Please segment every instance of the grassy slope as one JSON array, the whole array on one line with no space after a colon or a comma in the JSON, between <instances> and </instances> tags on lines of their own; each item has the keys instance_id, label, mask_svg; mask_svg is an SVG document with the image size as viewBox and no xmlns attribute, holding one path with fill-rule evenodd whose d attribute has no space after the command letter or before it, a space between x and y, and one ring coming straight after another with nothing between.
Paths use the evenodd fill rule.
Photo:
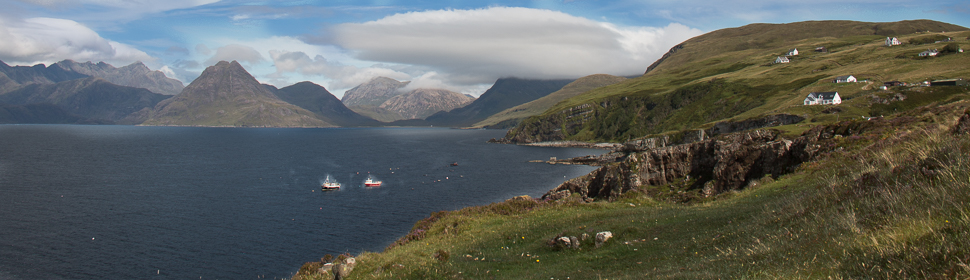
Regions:
<instances>
[{"instance_id":1,"label":"grassy slope","mask_svg":"<svg viewBox=\"0 0 970 280\"><path fill-rule=\"evenodd\" d=\"M772 113L815 113L798 105L812 91L839 91L844 100L876 93L881 82L895 80L911 82L954 77L970 77L970 57L966 53L928 59L918 59L915 55L928 48L942 48L946 43L922 45L883 46L885 35L849 35L838 37L813 37L809 35L777 37L795 27L788 25L755 25L736 29L717 31L686 41L683 48L646 75L622 83L599 88L557 104L539 116L522 123L537 126L563 117L563 112L586 104L594 106L593 118L576 128L570 128L568 121L562 127L548 128L544 130L563 129L568 140L603 141L620 141L666 131L684 129L727 119L741 119ZM711 94L704 91L697 92L692 101L672 108L660 106L661 110L649 110L635 103L669 103L671 94L709 81L715 77L733 90ZM833 77L850 74L863 79L870 78L877 83L865 88L865 83L831 84ZM776 57L795 47L802 53L789 64L770 64ZM970 32L945 32L964 46L968 45L965 39ZM912 33L897 36L904 42L914 38L937 35L933 33ZM865 110L848 110L843 117L856 117L870 114ZM829 53L812 52L816 46L827 46ZM847 102L849 107L866 102L860 99ZM602 107L604 101L614 104L613 108ZM810 22L818 26L828 22ZM629 97L629 102L623 102L622 97ZM509 135L519 132L514 128ZM954 29L966 30L960 27L950 27ZM742 39L733 36L747 36Z\"/></svg>"},{"instance_id":2,"label":"grassy slope","mask_svg":"<svg viewBox=\"0 0 970 280\"><path fill-rule=\"evenodd\" d=\"M618 202L554 203L531 200L514 200L450 212L439 212L416 224L409 235L381 253L364 252L358 256L358 265L350 279L678 279L749 278L766 279L871 278L970 278L970 209L965 205L970 198L970 136L949 133L957 118L970 107L967 88L957 87L898 89L909 97L906 101L869 106L868 95L888 96L893 93L875 91L865 83L833 84L828 80L844 73L881 81L898 80L912 82L940 78L970 76L965 53L929 59L914 59L915 54L933 45L882 47L882 36L799 39L791 44L747 42L756 45L778 44L769 51L748 49L714 55L697 61L687 60L660 67L646 76L595 90L553 106L546 114L588 103L617 102L621 96L656 98L668 102L704 88L717 96L704 96L668 115L668 125L652 131L662 132L700 125L712 121L696 117L727 108L719 99L741 104L759 98L748 110L728 113L738 119L770 113L784 112L810 116L809 122L776 128L794 136L814 125L873 115L893 116L886 126L863 135L839 138L834 151L801 166L796 172L776 178L767 177L739 192L723 194L713 199L688 205L669 202L646 195L667 188L674 192L678 186L655 186L627 193ZM591 240L584 241L581 250L557 250L547 244L553 237L588 235L607 230L614 232L614 239L602 248L594 249ZM808 92L838 90L845 100L840 114L821 113L827 106L797 106ZM788 65L763 65L794 46L804 53ZM599 136L587 130L581 139L618 139L614 136ZM826 45L831 53L811 53L815 45ZM969 35L966 31L948 35L961 40ZM901 35L901 41L932 34ZM303 271L293 279L321 279L318 274L301 278Z\"/></svg>"},{"instance_id":3,"label":"grassy slope","mask_svg":"<svg viewBox=\"0 0 970 280\"><path fill-rule=\"evenodd\" d=\"M767 178L743 191L719 196L714 200L690 205L675 204L654 200L639 192L629 192L616 202L574 203L554 203L519 200L432 214L432 218L418 223L402 244L380 253L363 253L357 257L358 265L349 279L700 279L729 278L778 279L859 278L965 278L970 276L970 215L966 203L970 198L970 139L966 134L954 136L948 130L970 104L963 100L945 109L919 109L864 135L840 138L837 149L816 162L806 163L794 173L775 179ZM602 248L593 248L592 241L585 241L581 250L557 250L545 244L558 235L577 236L607 230L613 232L615 237ZM449 253L447 262L433 257L438 250ZM302 279L321 279L314 275Z\"/></svg>"},{"instance_id":4,"label":"grassy slope","mask_svg":"<svg viewBox=\"0 0 970 280\"><path fill-rule=\"evenodd\" d=\"M557 103L591 90L600 87L618 83L628 79L627 78L603 74L595 74L578 79L559 90L541 98L510 108L495 114L471 126L475 128L483 127L497 124L506 121L526 118L527 117L540 114Z\"/></svg>"}]
</instances>

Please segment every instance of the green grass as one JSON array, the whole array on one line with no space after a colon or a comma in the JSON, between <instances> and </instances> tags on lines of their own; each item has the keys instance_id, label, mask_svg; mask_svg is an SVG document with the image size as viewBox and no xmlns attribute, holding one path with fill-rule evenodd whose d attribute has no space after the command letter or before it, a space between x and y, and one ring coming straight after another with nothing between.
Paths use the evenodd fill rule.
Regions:
<instances>
[{"instance_id":1,"label":"green grass","mask_svg":"<svg viewBox=\"0 0 970 280\"><path fill-rule=\"evenodd\" d=\"M809 37L798 35L802 39L768 40L778 30L758 27L763 33L737 34L739 30L720 30L684 42L684 47L646 75L617 84L598 88L561 102L534 118L526 119L509 133L509 138L526 135L552 135L562 131L561 140L596 141L622 141L671 130L679 130L726 120L739 120L777 113L804 114L813 110L801 108L806 94L819 91L838 91L850 106L832 120L872 115L871 110L859 108L869 106L866 97L879 93L878 87L885 81L899 80L913 83L944 78L970 77L970 54L953 54L931 58L918 58L917 54L927 48L941 48L949 43L911 44L885 47L883 35L857 35ZM714 95L692 99L692 103L656 112L639 107L621 106L608 107L603 104L618 104L619 97L651 103L674 98L669 96L693 89L715 79L735 88L734 95ZM770 64L776 57L794 47L802 51L787 64ZM570 120L566 117L578 108L590 106L595 113L589 118ZM831 81L837 76L850 74L868 82L836 84ZM913 38L932 37L941 33L895 34L903 41ZM945 32L952 38L966 38L970 31ZM826 120L830 117L813 111L806 119ZM830 52L818 53L813 51L816 46L826 46ZM775 29L791 29L789 25L777 25ZM885 25L895 27L879 30L902 29L900 25ZM927 104L918 102L908 108ZM743 45L732 49L731 44ZM742 37L728 37L732 34Z\"/></svg>"},{"instance_id":2,"label":"green grass","mask_svg":"<svg viewBox=\"0 0 970 280\"><path fill-rule=\"evenodd\" d=\"M866 278L895 279L964 279L970 276L970 173L970 136L950 134L949 129L969 105L962 101L954 105L920 107L870 128L863 134L835 138L837 147L817 161L805 163L795 172L775 179L767 177L742 190L687 204L673 202L655 191L666 188L676 193L679 186L654 186L627 193L615 202L547 202L529 199L516 199L490 205L437 213L416 225L411 234L381 253L366 252L358 255L358 265L349 279L704 279L727 278L764 279L843 279ZM588 239L579 250L558 250L546 244L556 236L592 236L601 231L612 231L615 238L599 249ZM447 262L432 257L438 251L449 252Z\"/></svg>"}]
</instances>

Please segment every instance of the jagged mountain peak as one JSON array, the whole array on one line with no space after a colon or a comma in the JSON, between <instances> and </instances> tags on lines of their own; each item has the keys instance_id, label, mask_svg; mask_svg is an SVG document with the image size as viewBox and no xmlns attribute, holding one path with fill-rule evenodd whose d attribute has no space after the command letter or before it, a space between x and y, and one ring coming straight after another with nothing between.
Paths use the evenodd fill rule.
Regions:
<instances>
[{"instance_id":1,"label":"jagged mountain peak","mask_svg":"<svg viewBox=\"0 0 970 280\"><path fill-rule=\"evenodd\" d=\"M153 125L235 126L280 127L324 127L333 125L315 117L312 112L281 100L267 87L261 84L237 62L221 61L214 65L207 67L199 77L190 84L178 95L156 106L151 118L144 124Z\"/></svg>"}]
</instances>

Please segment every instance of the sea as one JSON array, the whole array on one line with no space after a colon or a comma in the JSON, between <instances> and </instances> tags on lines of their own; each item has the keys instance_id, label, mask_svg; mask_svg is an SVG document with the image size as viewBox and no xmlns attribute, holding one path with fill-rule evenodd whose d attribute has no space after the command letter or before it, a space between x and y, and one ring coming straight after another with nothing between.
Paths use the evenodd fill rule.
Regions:
<instances>
[{"instance_id":1,"label":"sea","mask_svg":"<svg viewBox=\"0 0 970 280\"><path fill-rule=\"evenodd\" d=\"M0 279L289 279L304 262L317 261L326 254L379 252L409 231L414 223L433 212L498 202L520 195L539 196L566 180L589 173L593 167L536 163L528 161L602 154L603 150L519 146L486 143L487 139L504 137L505 131L434 128L226 128L89 125L0 125ZM327 176L343 184L337 191L322 191L320 185ZM384 183L379 187L362 186L368 175Z\"/></svg>"}]
</instances>

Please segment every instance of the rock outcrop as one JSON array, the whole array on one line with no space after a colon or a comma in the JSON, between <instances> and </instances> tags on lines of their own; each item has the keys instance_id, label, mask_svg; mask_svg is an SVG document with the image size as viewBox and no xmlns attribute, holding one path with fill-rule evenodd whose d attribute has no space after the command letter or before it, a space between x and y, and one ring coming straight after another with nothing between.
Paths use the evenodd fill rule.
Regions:
<instances>
[{"instance_id":1,"label":"rock outcrop","mask_svg":"<svg viewBox=\"0 0 970 280\"><path fill-rule=\"evenodd\" d=\"M601 156L572 159L573 161L601 167L587 175L569 180L543 195L542 199L557 200L577 194L587 201L598 199L614 200L624 193L645 186L654 186L689 181L688 190L699 190L702 196L711 196L729 191L743 189L751 183L766 176L776 177L793 171L802 163L814 159L819 155L835 148L833 138L860 134L867 131L910 121L905 117L889 120L877 118L868 121L847 121L837 124L818 126L793 139L785 139L775 130L765 129L732 133L691 143L675 145L628 145Z\"/></svg>"}]
</instances>

